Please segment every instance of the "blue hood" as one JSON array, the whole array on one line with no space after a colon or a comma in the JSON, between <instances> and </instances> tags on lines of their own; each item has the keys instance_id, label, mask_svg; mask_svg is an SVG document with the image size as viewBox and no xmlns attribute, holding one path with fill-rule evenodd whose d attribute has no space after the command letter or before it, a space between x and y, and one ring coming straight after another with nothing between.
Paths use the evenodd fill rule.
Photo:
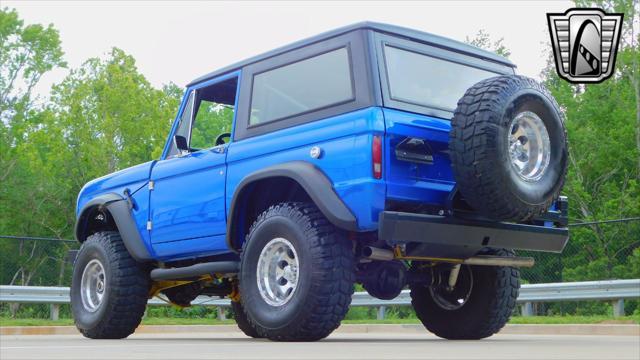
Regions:
<instances>
[{"instance_id":1,"label":"blue hood","mask_svg":"<svg viewBox=\"0 0 640 360\"><path fill-rule=\"evenodd\" d=\"M86 203L97 196L107 193L115 193L122 194L127 188L132 194L147 184L150 176L150 172L155 160L148 162L130 167L104 176L93 180L84 185L80 191L77 199L76 216L79 216L80 211Z\"/></svg>"}]
</instances>

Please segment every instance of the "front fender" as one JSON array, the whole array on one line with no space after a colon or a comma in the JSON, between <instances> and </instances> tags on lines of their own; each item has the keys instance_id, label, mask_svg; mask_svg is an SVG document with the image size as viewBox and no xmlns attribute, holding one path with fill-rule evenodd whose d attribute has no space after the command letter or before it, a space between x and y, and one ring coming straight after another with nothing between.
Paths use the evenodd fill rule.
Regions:
<instances>
[{"instance_id":1,"label":"front fender","mask_svg":"<svg viewBox=\"0 0 640 360\"><path fill-rule=\"evenodd\" d=\"M89 217L97 207L98 210L107 210L112 217L123 241L125 246L132 257L139 262L144 262L152 259L150 254L143 242L135 222L131 213L130 203L128 199L116 193L108 193L96 197L86 203L79 212L75 227L75 235L77 240L81 243L85 241L88 234L87 227L89 223Z\"/></svg>"}]
</instances>

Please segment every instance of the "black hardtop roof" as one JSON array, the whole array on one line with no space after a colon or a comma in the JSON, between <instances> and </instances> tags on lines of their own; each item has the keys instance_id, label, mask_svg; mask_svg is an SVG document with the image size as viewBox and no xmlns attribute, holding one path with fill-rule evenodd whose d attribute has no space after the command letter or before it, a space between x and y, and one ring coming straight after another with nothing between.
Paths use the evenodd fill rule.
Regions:
<instances>
[{"instance_id":1,"label":"black hardtop roof","mask_svg":"<svg viewBox=\"0 0 640 360\"><path fill-rule=\"evenodd\" d=\"M237 70L247 65L255 63L283 53L350 32L358 30L372 30L379 32L410 39L411 40L427 43L431 45L464 53L490 61L495 62L512 67L516 67L513 63L504 57L468 44L437 35L408 28L388 24L365 21L328 31L315 36L303 39L247 59L222 68L200 77L190 82L187 87L210 79L229 72Z\"/></svg>"}]
</instances>

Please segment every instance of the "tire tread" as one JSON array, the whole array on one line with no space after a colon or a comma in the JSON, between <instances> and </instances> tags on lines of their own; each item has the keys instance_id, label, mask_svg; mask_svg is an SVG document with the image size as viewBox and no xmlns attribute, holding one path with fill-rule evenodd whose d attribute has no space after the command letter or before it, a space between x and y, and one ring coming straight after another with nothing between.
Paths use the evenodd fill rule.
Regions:
<instances>
[{"instance_id":1,"label":"tire tread","mask_svg":"<svg viewBox=\"0 0 640 360\"><path fill-rule=\"evenodd\" d=\"M523 76L511 75L504 75L483 80L471 87L459 101L451 122L449 147L452 169L460 190L469 204L484 215L496 220L505 220L526 221L546 211L559 194L565 179L567 168L564 166L551 196L547 197L544 202L537 204L525 204L513 194L505 192L507 180L500 172L495 171L496 157L500 150L496 148L496 140L500 127L508 126L503 118L506 103L515 92L523 87L535 89L552 104L560 121L564 138L566 142L566 129L563 122L564 117L557 102L546 88L534 80Z\"/></svg>"},{"instance_id":2,"label":"tire tread","mask_svg":"<svg viewBox=\"0 0 640 360\"><path fill-rule=\"evenodd\" d=\"M489 297L488 307L480 309L474 309L473 315L477 319L464 319L468 322L463 323L451 315L449 311L435 307L430 300L431 295L426 287L412 286L410 291L411 303L418 317L427 330L443 338L455 340L474 340L489 337L501 330L508 321L515 307L520 288L519 269L512 267L506 267L492 266L484 267L491 278L491 285L484 289L474 289L474 291L483 291L482 296ZM498 256L513 256L513 251L502 249L498 249L491 253Z\"/></svg>"},{"instance_id":3,"label":"tire tread","mask_svg":"<svg viewBox=\"0 0 640 360\"><path fill-rule=\"evenodd\" d=\"M310 244L314 271L314 281L311 285L312 290L306 300L305 320L283 329L275 331L263 328L252 319L250 314L244 309L246 318L260 336L278 341L315 341L326 337L340 325L348 310L354 290L355 274L355 266L350 244L340 233L324 216L314 204L295 202L286 202L271 206L260 215L251 226L241 254L241 264L246 259L244 255L246 246L253 233L260 224L271 217L278 216L284 216L293 220L300 225Z\"/></svg>"},{"instance_id":4,"label":"tire tread","mask_svg":"<svg viewBox=\"0 0 640 360\"><path fill-rule=\"evenodd\" d=\"M105 304L107 308L101 321L94 327L90 329L83 329L76 323L81 333L86 337L96 339L117 339L124 338L132 334L139 325L145 312L150 284L149 276L131 256L128 252L118 232L109 231L96 233L88 237L82 246L85 247L93 243L97 243L106 250L112 273L107 275L113 279L108 284L111 288L110 295Z\"/></svg>"}]
</instances>

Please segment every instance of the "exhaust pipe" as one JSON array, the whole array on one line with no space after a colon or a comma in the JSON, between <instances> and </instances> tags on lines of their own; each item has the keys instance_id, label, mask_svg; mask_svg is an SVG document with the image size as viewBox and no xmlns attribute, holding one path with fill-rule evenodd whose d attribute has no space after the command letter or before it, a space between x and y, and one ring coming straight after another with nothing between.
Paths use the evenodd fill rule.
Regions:
<instances>
[{"instance_id":1,"label":"exhaust pipe","mask_svg":"<svg viewBox=\"0 0 640 360\"><path fill-rule=\"evenodd\" d=\"M382 261L390 261L394 259L394 253L390 250L367 246L362 249L362 253L366 259Z\"/></svg>"},{"instance_id":2,"label":"exhaust pipe","mask_svg":"<svg viewBox=\"0 0 640 360\"><path fill-rule=\"evenodd\" d=\"M524 267L532 267L535 263L535 259L531 257L507 257L483 255L476 256L466 259L455 259L428 257L416 256L402 256L396 257L391 250L367 246L362 249L362 253L366 259L382 261L390 261L395 259L402 260L409 260L428 261L449 263L482 266L501 266Z\"/></svg>"},{"instance_id":3,"label":"exhaust pipe","mask_svg":"<svg viewBox=\"0 0 640 360\"><path fill-rule=\"evenodd\" d=\"M535 259L531 257L510 257L488 256L477 256L469 258L463 261L463 264L472 265L502 266L523 267L532 267L535 263Z\"/></svg>"}]
</instances>

